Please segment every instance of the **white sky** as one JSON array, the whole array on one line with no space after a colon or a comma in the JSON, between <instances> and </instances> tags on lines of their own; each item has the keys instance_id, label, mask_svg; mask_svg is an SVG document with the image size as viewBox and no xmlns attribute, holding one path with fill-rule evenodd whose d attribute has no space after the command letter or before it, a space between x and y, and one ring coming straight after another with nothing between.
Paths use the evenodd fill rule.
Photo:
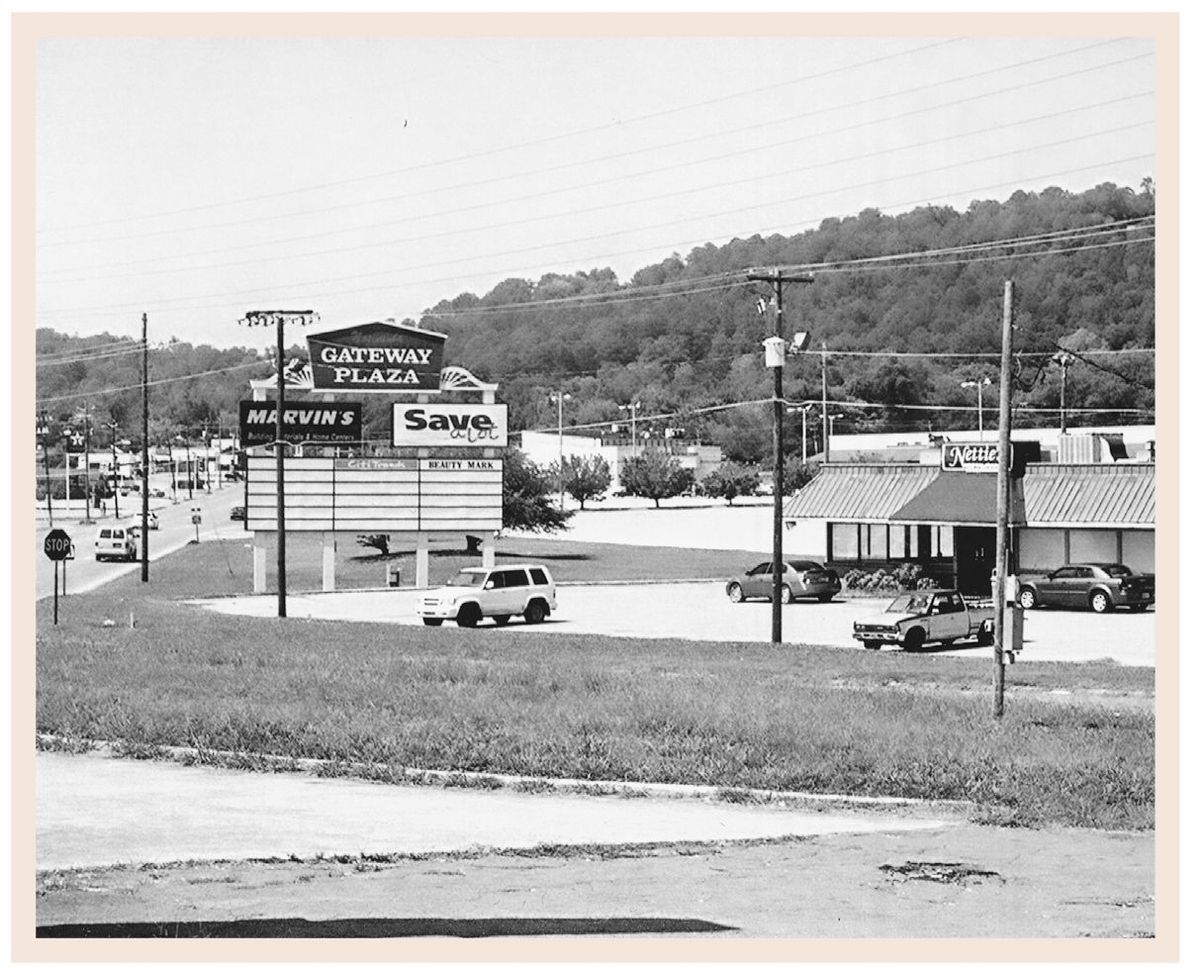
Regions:
<instances>
[{"instance_id":1,"label":"white sky","mask_svg":"<svg viewBox=\"0 0 1204 971\"><path fill-rule=\"evenodd\" d=\"M687 38L211 38L61 37L39 44L37 98L38 324L68 333L137 335L144 310L154 335L223 346L267 343L236 323L248 309L285 307L320 311L322 329L411 315L465 291L482 295L506 277L611 267L625 283L636 269L698 245L757 234L792 234L870 206L892 214L933 202L956 206L1054 185L1075 192L1107 180L1134 187L1155 172L1155 65L1153 41L1137 37L811 37Z\"/></svg>"}]
</instances>

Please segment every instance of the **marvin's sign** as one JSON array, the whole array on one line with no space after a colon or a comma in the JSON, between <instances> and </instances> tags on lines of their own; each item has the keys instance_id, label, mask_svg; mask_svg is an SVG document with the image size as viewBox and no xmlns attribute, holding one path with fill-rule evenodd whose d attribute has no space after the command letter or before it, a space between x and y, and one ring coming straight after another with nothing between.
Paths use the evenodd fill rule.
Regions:
<instances>
[{"instance_id":1,"label":"marvin's sign","mask_svg":"<svg viewBox=\"0 0 1204 971\"><path fill-rule=\"evenodd\" d=\"M361 404L357 402L348 404L304 403L286 401L283 416L284 440L292 444L307 443L356 443L362 440L362 421ZM240 434L243 447L270 444L276 440L277 424L277 409L274 402L252 401L240 401Z\"/></svg>"},{"instance_id":2,"label":"marvin's sign","mask_svg":"<svg viewBox=\"0 0 1204 971\"><path fill-rule=\"evenodd\" d=\"M997 472L999 461L999 443L945 443L942 447L942 469L948 471L981 472Z\"/></svg>"},{"instance_id":3,"label":"marvin's sign","mask_svg":"<svg viewBox=\"0 0 1204 971\"><path fill-rule=\"evenodd\" d=\"M421 329L380 322L311 335L307 338L314 391L359 392L439 392L445 335Z\"/></svg>"}]
</instances>

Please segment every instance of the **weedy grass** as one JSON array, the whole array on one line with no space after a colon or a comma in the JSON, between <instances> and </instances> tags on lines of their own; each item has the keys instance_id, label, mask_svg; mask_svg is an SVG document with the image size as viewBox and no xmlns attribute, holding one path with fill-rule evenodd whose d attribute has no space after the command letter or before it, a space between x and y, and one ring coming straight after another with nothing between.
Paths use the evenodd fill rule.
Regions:
<instances>
[{"instance_id":1,"label":"weedy grass","mask_svg":"<svg viewBox=\"0 0 1204 971\"><path fill-rule=\"evenodd\" d=\"M72 595L55 628L40 603L37 643L37 730L64 739L104 739L144 758L167 746L187 746L199 754L237 752L244 767L267 771L272 758L327 760L331 775L367 771L380 781L397 781L410 769L552 778L711 785L736 794L745 789L972 801L985 821L1026 826L1055 824L1113 829L1145 829L1154 825L1154 719L1151 711L1042 700L1043 690L1153 693L1153 670L1104 664L1022 663L1011 682L1040 690L1013 693L1002 720L993 718L990 662L831 648L541 634L530 638L488 628L472 630L220 615L175 599L214 594L210 576L221 571L224 554L201 543L158 563L153 586L126 577L96 594ZM673 563L682 576L707 567L686 551L623 550L619 563L597 546L575 551L595 574L622 574L628 561ZM135 614L136 626L102 627L97 617Z\"/></svg>"}]
</instances>

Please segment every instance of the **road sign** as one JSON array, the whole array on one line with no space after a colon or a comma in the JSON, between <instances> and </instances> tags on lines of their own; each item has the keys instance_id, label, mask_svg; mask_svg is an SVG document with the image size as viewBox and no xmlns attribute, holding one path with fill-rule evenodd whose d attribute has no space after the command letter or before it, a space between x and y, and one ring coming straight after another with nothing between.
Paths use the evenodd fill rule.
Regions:
<instances>
[{"instance_id":1,"label":"road sign","mask_svg":"<svg viewBox=\"0 0 1204 971\"><path fill-rule=\"evenodd\" d=\"M68 534L62 529L57 528L50 531L47 535L44 542L44 550L47 557L53 561L59 561L72 558L72 542Z\"/></svg>"}]
</instances>

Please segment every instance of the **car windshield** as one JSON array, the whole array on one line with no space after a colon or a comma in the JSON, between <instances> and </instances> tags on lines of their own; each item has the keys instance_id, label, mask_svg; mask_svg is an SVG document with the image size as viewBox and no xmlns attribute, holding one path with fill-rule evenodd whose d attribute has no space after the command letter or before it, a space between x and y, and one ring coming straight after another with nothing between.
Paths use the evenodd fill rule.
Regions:
<instances>
[{"instance_id":1,"label":"car windshield","mask_svg":"<svg viewBox=\"0 0 1204 971\"><path fill-rule=\"evenodd\" d=\"M1115 564L1104 567L1105 572L1111 577L1123 577L1132 575L1131 570L1126 566L1118 564Z\"/></svg>"},{"instance_id":2,"label":"car windshield","mask_svg":"<svg viewBox=\"0 0 1204 971\"><path fill-rule=\"evenodd\" d=\"M929 597L922 594L911 593L898 596L887 606L885 613L918 613L927 610Z\"/></svg>"},{"instance_id":3,"label":"car windshield","mask_svg":"<svg viewBox=\"0 0 1204 971\"><path fill-rule=\"evenodd\" d=\"M486 574L482 571L472 570L465 570L460 571L446 582L446 586L465 587L480 587Z\"/></svg>"}]
</instances>

